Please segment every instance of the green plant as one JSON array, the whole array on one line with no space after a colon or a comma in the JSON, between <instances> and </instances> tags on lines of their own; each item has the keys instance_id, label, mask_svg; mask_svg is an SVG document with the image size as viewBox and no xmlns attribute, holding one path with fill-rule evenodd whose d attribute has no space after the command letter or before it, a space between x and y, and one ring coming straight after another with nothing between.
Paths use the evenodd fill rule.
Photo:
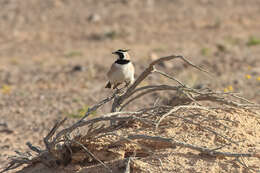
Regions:
<instances>
[{"instance_id":1,"label":"green plant","mask_svg":"<svg viewBox=\"0 0 260 173\"><path fill-rule=\"evenodd\" d=\"M206 56L210 55L211 51L210 48L202 48L201 50L201 54L204 56Z\"/></svg>"},{"instance_id":2,"label":"green plant","mask_svg":"<svg viewBox=\"0 0 260 173\"><path fill-rule=\"evenodd\" d=\"M260 39L253 36L251 36L248 41L247 44L247 46L252 46L259 45L260 43Z\"/></svg>"},{"instance_id":3,"label":"green plant","mask_svg":"<svg viewBox=\"0 0 260 173\"><path fill-rule=\"evenodd\" d=\"M67 113L67 116L73 118L80 118L84 117L89 108L89 106L85 106L83 107L79 109L78 109L76 113ZM94 111L89 115L94 115L95 116L96 115L96 111Z\"/></svg>"},{"instance_id":4,"label":"green plant","mask_svg":"<svg viewBox=\"0 0 260 173\"><path fill-rule=\"evenodd\" d=\"M82 52L78 51L72 51L67 53L66 52L65 57L69 58L78 56L82 56L83 55Z\"/></svg>"}]
</instances>

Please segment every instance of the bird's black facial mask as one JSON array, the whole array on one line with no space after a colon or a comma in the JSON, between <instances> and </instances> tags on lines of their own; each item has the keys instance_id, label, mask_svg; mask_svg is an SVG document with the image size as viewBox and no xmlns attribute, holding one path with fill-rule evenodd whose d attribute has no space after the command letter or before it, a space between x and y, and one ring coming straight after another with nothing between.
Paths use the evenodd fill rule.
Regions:
<instances>
[{"instance_id":1,"label":"bird's black facial mask","mask_svg":"<svg viewBox=\"0 0 260 173\"><path fill-rule=\"evenodd\" d=\"M116 52L116 54L120 57L118 58L123 60L125 57L124 58L124 53L122 52Z\"/></svg>"},{"instance_id":2,"label":"bird's black facial mask","mask_svg":"<svg viewBox=\"0 0 260 173\"><path fill-rule=\"evenodd\" d=\"M125 52L129 51L127 50L120 49L116 51L111 54L114 54L118 55L118 59L125 59L126 58L124 52Z\"/></svg>"},{"instance_id":3,"label":"bird's black facial mask","mask_svg":"<svg viewBox=\"0 0 260 173\"><path fill-rule=\"evenodd\" d=\"M121 64L122 65L127 64L131 61L124 59L118 59L118 60L114 62L117 64Z\"/></svg>"},{"instance_id":4,"label":"bird's black facial mask","mask_svg":"<svg viewBox=\"0 0 260 173\"><path fill-rule=\"evenodd\" d=\"M116 52L111 53L114 54L118 55L118 59L124 59L125 58L124 53L120 51L116 51Z\"/></svg>"},{"instance_id":5,"label":"bird's black facial mask","mask_svg":"<svg viewBox=\"0 0 260 173\"><path fill-rule=\"evenodd\" d=\"M127 51L119 50L115 52L112 53L118 55L118 59L114 62L117 64L121 64L122 65L127 64L131 61L126 59L125 58L125 54L123 53Z\"/></svg>"}]
</instances>

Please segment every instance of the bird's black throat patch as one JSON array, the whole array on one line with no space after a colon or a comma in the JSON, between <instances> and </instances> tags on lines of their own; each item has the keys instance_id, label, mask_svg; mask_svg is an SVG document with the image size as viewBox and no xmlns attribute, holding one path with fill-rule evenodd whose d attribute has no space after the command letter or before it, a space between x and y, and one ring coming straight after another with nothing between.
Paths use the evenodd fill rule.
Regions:
<instances>
[{"instance_id":1,"label":"bird's black throat patch","mask_svg":"<svg viewBox=\"0 0 260 173\"><path fill-rule=\"evenodd\" d=\"M120 64L127 64L131 61L129 60L123 59L119 59L115 61L115 63Z\"/></svg>"}]
</instances>

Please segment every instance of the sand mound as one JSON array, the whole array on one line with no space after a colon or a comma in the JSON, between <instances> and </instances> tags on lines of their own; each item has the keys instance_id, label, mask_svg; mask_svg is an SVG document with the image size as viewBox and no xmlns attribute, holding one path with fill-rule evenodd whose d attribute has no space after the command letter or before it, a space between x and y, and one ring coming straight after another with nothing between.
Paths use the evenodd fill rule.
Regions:
<instances>
[{"instance_id":1,"label":"sand mound","mask_svg":"<svg viewBox=\"0 0 260 173\"><path fill-rule=\"evenodd\" d=\"M191 109L181 108L163 119L160 123L157 129L151 124L144 120L147 115L141 115L142 120L129 120L121 123L120 128L113 128L109 125L105 126L100 124L88 132L93 134L75 135L74 140L78 142L71 144L69 149L56 150L57 157L64 161L64 157L68 157L67 163L63 162L59 167L51 169L46 167L42 164L38 164L30 166L20 171L26 173L34 172L38 173L43 172L78 172L82 173L91 172L95 173L104 172L109 172L109 168L114 172L126 172L127 164L132 172L223 172L247 172L259 170L259 158L253 157L230 157L220 154L212 155L201 152L191 147L184 146L191 145L195 147L214 149L219 152L228 153L245 153L259 153L260 135L260 122L253 112L240 109L231 108L227 109L218 108L210 111L198 109ZM91 153L107 166L102 165L87 153L88 150ZM163 110L152 110L162 114L170 110L166 108ZM161 116L154 115L154 120ZM86 151L81 145L85 145ZM102 133L97 132L102 130Z\"/></svg>"}]
</instances>

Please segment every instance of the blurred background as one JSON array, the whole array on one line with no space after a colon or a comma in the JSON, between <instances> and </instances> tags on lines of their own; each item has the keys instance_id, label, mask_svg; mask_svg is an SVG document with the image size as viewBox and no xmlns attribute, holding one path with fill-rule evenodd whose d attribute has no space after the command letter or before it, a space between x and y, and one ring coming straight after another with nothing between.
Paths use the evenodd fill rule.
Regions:
<instances>
[{"instance_id":1,"label":"blurred background","mask_svg":"<svg viewBox=\"0 0 260 173\"><path fill-rule=\"evenodd\" d=\"M0 163L6 163L7 155L14 154L13 150L25 150L25 143L29 141L37 145L43 146L42 139L56 121L66 116L71 119L66 123L71 123L84 114L88 107L111 94L111 91L104 88L107 80L106 73L115 59L111 52L118 49L129 49L132 60L136 67L136 77L140 74L149 63L157 58L173 54L182 55L194 63L211 72L213 77L209 77L178 60L160 64L158 68L170 74L191 87L198 88L208 87L224 92L239 92L242 96L260 104L260 0L254 0L247 1L241 0L137 0L33 0L0 0L0 132ZM127 109L132 110L152 104L157 97L163 102L171 97L156 93L132 104ZM155 74L147 79L142 85L164 83L176 84ZM102 110L91 115L96 116L110 111L111 104L107 104Z\"/></svg>"}]
</instances>

